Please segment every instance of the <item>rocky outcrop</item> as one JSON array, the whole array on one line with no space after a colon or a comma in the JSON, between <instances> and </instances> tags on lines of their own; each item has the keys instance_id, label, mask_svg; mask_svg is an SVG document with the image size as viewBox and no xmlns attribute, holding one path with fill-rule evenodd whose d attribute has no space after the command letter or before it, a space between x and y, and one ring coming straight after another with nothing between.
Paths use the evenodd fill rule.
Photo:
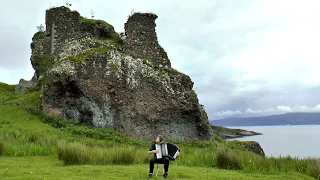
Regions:
<instances>
[{"instance_id":1,"label":"rocky outcrop","mask_svg":"<svg viewBox=\"0 0 320 180\"><path fill-rule=\"evenodd\" d=\"M262 148L258 142L252 141L241 141L233 140L235 141L230 141L248 150L249 151L250 151L262 156L265 156L265 154Z\"/></svg>"},{"instance_id":2,"label":"rocky outcrop","mask_svg":"<svg viewBox=\"0 0 320 180\"><path fill-rule=\"evenodd\" d=\"M247 136L262 135L262 133L240 129L236 129L228 128L220 126L212 126L212 129L214 133L225 139L228 139L239 138Z\"/></svg>"},{"instance_id":3,"label":"rocky outcrop","mask_svg":"<svg viewBox=\"0 0 320 180\"><path fill-rule=\"evenodd\" d=\"M34 59L34 57L43 56L49 59L49 65L43 68L39 77L42 82L42 93L43 109L47 114L88 124L96 127L107 128L112 128L133 137L148 140L154 139L155 135L162 134L167 138L176 140L197 139L207 140L211 138L212 132L206 112L199 104L196 93L192 90L193 83L190 77L170 67L170 61L159 53L154 53L150 56L139 48L135 47L137 42L143 47L151 47L145 52L152 52L160 47L157 43L155 33L151 33L149 28L144 28L147 22L141 22L138 29L139 33L143 29L148 29L142 32L153 34L152 44L140 39L145 36L131 36L129 32L133 29L129 19L126 26L130 26L126 31L127 35L123 44L119 35L109 31L107 23L93 20L89 20L92 28L81 26L80 15L64 6L47 10L46 21L47 25L45 35L33 39L31 61L38 62L32 64L44 64L40 59ZM75 25L66 29L60 28L63 23L55 21L61 21ZM141 17L149 17L149 14L133 14L130 18ZM139 18L133 21L138 23ZM64 14L63 18L57 17ZM147 21L152 24L149 18ZM33 67L37 70L37 65ZM130 32L134 34L138 32Z\"/></svg>"},{"instance_id":4,"label":"rocky outcrop","mask_svg":"<svg viewBox=\"0 0 320 180\"><path fill-rule=\"evenodd\" d=\"M37 87L37 77L35 73L33 77L30 81L29 81L22 79L21 78L19 82L15 87L15 93L21 94L22 93L29 92L27 91L35 90Z\"/></svg>"}]
</instances>

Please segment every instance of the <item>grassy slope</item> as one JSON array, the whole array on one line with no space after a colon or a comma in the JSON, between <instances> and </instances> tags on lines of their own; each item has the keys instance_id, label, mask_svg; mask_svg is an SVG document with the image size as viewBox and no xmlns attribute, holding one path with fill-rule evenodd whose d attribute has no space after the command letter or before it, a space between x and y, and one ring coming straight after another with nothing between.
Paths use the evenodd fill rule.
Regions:
<instances>
[{"instance_id":1,"label":"grassy slope","mask_svg":"<svg viewBox=\"0 0 320 180\"><path fill-rule=\"evenodd\" d=\"M134 180L141 179L146 179L148 169L148 165L136 165L124 166L120 165L108 166L93 166L89 165L69 166L63 166L62 162L59 162L56 157L41 157L35 156L33 157L9 157L11 158L4 157L0 158L0 178L3 179L14 180L19 179L30 180L42 179L68 180L75 179L79 180L94 179L116 179L114 180L130 179ZM239 180L250 180L257 179L272 180L276 179L295 180L307 180L312 178L301 174L295 173L268 174L256 173L247 173L240 171L223 170L212 168L188 167L181 166L175 165L171 165L169 174L171 179L199 179L232 180L230 179ZM155 177L152 179L164 179L161 177ZM162 172L161 168L160 172Z\"/></svg>"},{"instance_id":2,"label":"grassy slope","mask_svg":"<svg viewBox=\"0 0 320 180\"><path fill-rule=\"evenodd\" d=\"M0 159L0 179L107 179L145 179L146 173L148 170L148 164L138 164L127 166L110 166L93 166L89 165L81 166L63 166L63 163L55 156L37 156L15 157L2 156ZM17 129L30 131L30 132L47 136L55 136L61 138L71 137L80 139L81 137L60 131L49 125L43 123L37 116L31 115L25 110L25 107L32 106L40 103L40 92L35 92L24 95L17 95L13 94L14 86L0 85L0 131L8 130L7 128ZM177 163L172 163L170 170L170 179L255 179L313 179L309 177L298 173L291 172L287 173L280 173L276 174L259 172L255 173L247 173L244 171L239 171L223 170L212 168L190 167L182 166ZM3 99L5 100L3 104Z\"/></svg>"}]
</instances>

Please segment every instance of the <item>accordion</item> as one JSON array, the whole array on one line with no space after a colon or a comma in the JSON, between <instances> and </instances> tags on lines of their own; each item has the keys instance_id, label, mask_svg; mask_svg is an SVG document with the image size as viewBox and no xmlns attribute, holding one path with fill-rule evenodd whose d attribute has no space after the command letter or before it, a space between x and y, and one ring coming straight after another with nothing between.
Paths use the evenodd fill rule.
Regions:
<instances>
[{"instance_id":1,"label":"accordion","mask_svg":"<svg viewBox=\"0 0 320 180\"><path fill-rule=\"evenodd\" d=\"M156 150L159 150L158 154L157 152L156 155L157 159L160 159L164 157L169 157L170 160L173 160L177 158L180 151L180 149L174 144L166 142L165 142L161 144L155 144L156 148Z\"/></svg>"}]
</instances>

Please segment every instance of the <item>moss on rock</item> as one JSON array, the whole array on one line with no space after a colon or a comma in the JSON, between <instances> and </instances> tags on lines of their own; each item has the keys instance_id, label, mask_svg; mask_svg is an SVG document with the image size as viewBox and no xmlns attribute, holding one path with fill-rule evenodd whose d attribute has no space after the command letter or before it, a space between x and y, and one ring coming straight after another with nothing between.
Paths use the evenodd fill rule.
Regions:
<instances>
[{"instance_id":1,"label":"moss on rock","mask_svg":"<svg viewBox=\"0 0 320 180\"><path fill-rule=\"evenodd\" d=\"M98 24L107 25L113 28L113 26L105 21L103 20L96 19L92 19L86 18L82 16L80 16L80 22L84 24L95 25L100 25Z\"/></svg>"},{"instance_id":2,"label":"moss on rock","mask_svg":"<svg viewBox=\"0 0 320 180\"><path fill-rule=\"evenodd\" d=\"M82 53L81 54L68 56L68 60L72 61L73 62L84 62L88 59L89 59L88 55L89 56L93 54L104 54L112 50L115 50L109 47L104 47L102 48L95 48L89 49Z\"/></svg>"},{"instance_id":3,"label":"moss on rock","mask_svg":"<svg viewBox=\"0 0 320 180\"><path fill-rule=\"evenodd\" d=\"M38 76L42 75L48 70L52 68L54 63L54 56L53 56L46 54L33 54L32 57L32 64L34 68L35 69Z\"/></svg>"},{"instance_id":4,"label":"moss on rock","mask_svg":"<svg viewBox=\"0 0 320 180\"><path fill-rule=\"evenodd\" d=\"M45 36L45 32L43 31L37 31L39 32L35 33L32 39L33 41L37 41L44 38Z\"/></svg>"}]
</instances>

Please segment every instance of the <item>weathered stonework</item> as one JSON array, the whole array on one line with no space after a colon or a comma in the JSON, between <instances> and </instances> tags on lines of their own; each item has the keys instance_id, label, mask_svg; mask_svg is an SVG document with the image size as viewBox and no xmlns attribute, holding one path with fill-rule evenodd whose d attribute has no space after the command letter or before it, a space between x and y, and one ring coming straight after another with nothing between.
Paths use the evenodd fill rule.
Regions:
<instances>
[{"instance_id":1,"label":"weathered stonework","mask_svg":"<svg viewBox=\"0 0 320 180\"><path fill-rule=\"evenodd\" d=\"M37 32L31 44L32 53L31 60L30 58L33 68L36 70L37 78L44 75L44 72L51 68L55 62L64 57L60 57L61 53L64 52L65 48L70 45L69 43L73 41L81 41L85 39L89 39L91 40L96 39L103 40L114 39L116 38L121 39L119 35L115 32L114 27L107 23L103 21L99 20L87 19L83 17L76 11L72 11L66 7L62 6L46 10L46 32Z\"/></svg>"},{"instance_id":2,"label":"weathered stonework","mask_svg":"<svg viewBox=\"0 0 320 180\"><path fill-rule=\"evenodd\" d=\"M162 72L154 69L144 64L142 59L135 59L130 56L125 55L116 51L110 51L109 53L103 54L95 54L85 63L71 63L66 61L61 65L54 68L50 71L45 85L43 89L43 103L48 114L53 109L60 114L62 118L74 120L98 127L109 127L125 133L130 136L151 140L158 134L163 134L168 138L182 140L198 138L199 139L210 139L211 135L211 131L207 116L203 108L199 105L197 96L192 89L193 82L186 74L178 74L167 69L162 69ZM159 74L163 74L162 78Z\"/></svg>"},{"instance_id":3,"label":"weathered stonework","mask_svg":"<svg viewBox=\"0 0 320 180\"><path fill-rule=\"evenodd\" d=\"M149 13L135 13L130 16L125 24L125 36L126 36L124 45L124 49L125 53L135 58L138 58L150 60L153 65L166 67L171 67L171 64L164 49L160 46L157 39L157 35L155 29L156 25L155 20L157 19L157 15Z\"/></svg>"},{"instance_id":4,"label":"weathered stonework","mask_svg":"<svg viewBox=\"0 0 320 180\"><path fill-rule=\"evenodd\" d=\"M131 16L126 24L126 35L123 53L122 44L112 26L100 21L82 20L79 14L64 7L48 9L46 17L47 28L46 36L41 38L35 38L31 45L33 54L31 60L35 69L41 72L41 76L45 76L42 86L42 101L44 112L51 115L88 124L96 127L111 128L123 132L129 136L152 141L156 134L163 134L166 138L179 140L194 139L201 139L206 140L211 138L212 132L206 112L199 104L196 93L192 90L193 83L190 77L171 68L170 62L162 48L158 45L155 29L155 23L156 15L150 14L135 14ZM42 59L49 59L50 66L44 68ZM53 64L50 58L43 58L54 56ZM52 32L55 36L52 44ZM57 27L52 31L53 24ZM72 27L68 25L64 23L70 23Z\"/></svg>"},{"instance_id":5,"label":"weathered stonework","mask_svg":"<svg viewBox=\"0 0 320 180\"><path fill-rule=\"evenodd\" d=\"M76 11L71 11L69 8L65 7L59 7L55 8L47 9L46 14L46 21L45 19L46 27L46 35L50 37L50 51L45 53L55 55L60 53L65 44L69 37L74 35L75 33L80 31L80 14Z\"/></svg>"},{"instance_id":6,"label":"weathered stonework","mask_svg":"<svg viewBox=\"0 0 320 180\"><path fill-rule=\"evenodd\" d=\"M66 43L73 39L80 40L83 38L90 37L100 39L111 39L118 35L117 34L114 29L114 27L102 21L96 20L87 19L83 17L76 11L72 11L68 8L63 6L61 7L51 8L46 11L46 34L50 39L50 51L44 52L52 55L57 55L61 53Z\"/></svg>"}]
</instances>

